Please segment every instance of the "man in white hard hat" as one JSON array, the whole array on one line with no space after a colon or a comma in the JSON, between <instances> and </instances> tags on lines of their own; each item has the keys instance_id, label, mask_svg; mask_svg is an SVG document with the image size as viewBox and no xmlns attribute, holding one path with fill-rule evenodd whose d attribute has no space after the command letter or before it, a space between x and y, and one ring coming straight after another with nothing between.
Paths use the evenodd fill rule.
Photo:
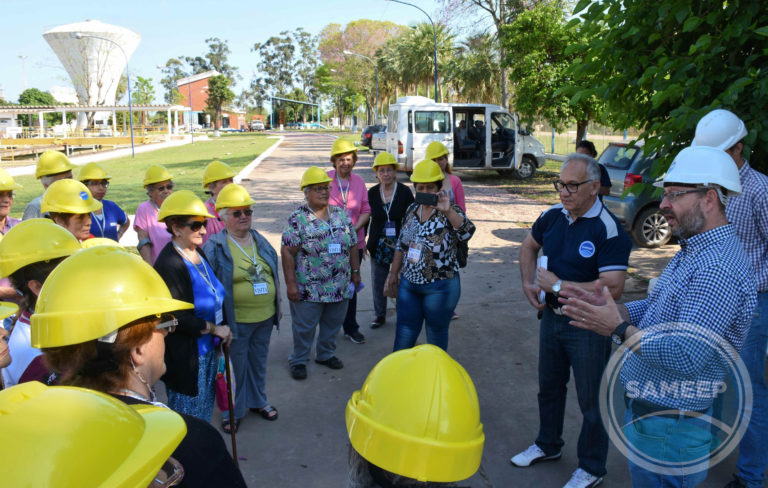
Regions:
<instances>
[{"instance_id":1,"label":"man in white hard hat","mask_svg":"<svg viewBox=\"0 0 768 488\"><path fill-rule=\"evenodd\" d=\"M704 116L697 125L693 146L708 146L722 149L730 155L738 167L742 191L740 196L729 199L725 214L732 224L748 256L756 277L758 293L758 304L752 319L749 333L741 356L749 372L752 385L754 407L749 425L741 441L736 475L726 488L755 488L764 486L768 467L768 451L764 444L768 434L768 386L764 374L768 341L768 177L752 168L743 156L743 139L748 133L742 120L728 110L717 109Z\"/></svg>"},{"instance_id":2,"label":"man in white hard hat","mask_svg":"<svg viewBox=\"0 0 768 488\"><path fill-rule=\"evenodd\" d=\"M726 198L742 193L738 170L730 157L722 150L710 147L687 147L677 155L662 181L654 184L665 189L660 207L682 247L668 264L650 295L645 299L616 305L606 287L590 295L570 285L561 292L564 313L572 319L571 325L609 336L617 345L628 341L627 348L622 348L616 370L625 392L626 412L619 436L613 439L626 447L633 486L695 487L706 479L709 460L722 450L712 451L711 415L714 398L719 394L728 370L726 353L740 350L745 342L757 300L756 280L747 256L725 213ZM708 385L707 389L695 389L691 394L683 385Z\"/></svg>"}]
</instances>

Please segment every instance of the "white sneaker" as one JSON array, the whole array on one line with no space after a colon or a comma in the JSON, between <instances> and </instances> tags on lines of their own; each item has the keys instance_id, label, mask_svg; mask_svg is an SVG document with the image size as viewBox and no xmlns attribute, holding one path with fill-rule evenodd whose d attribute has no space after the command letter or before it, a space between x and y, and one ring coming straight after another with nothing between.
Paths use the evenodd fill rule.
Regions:
<instances>
[{"instance_id":1,"label":"white sneaker","mask_svg":"<svg viewBox=\"0 0 768 488\"><path fill-rule=\"evenodd\" d=\"M544 461L555 460L561 458L561 452L550 456L548 456L534 443L524 451L511 458L509 462L518 467L528 467L538 462Z\"/></svg>"},{"instance_id":2,"label":"white sneaker","mask_svg":"<svg viewBox=\"0 0 768 488\"><path fill-rule=\"evenodd\" d=\"M592 475L580 468L578 468L572 475L572 476L568 482L563 488L593 488L599 485L603 480L603 478Z\"/></svg>"}]
</instances>

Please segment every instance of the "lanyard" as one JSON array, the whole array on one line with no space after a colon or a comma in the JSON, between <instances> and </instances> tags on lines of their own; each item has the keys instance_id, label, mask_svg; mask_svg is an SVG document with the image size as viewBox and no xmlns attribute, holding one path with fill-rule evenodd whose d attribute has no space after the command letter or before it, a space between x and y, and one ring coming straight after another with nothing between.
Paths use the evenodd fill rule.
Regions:
<instances>
[{"instance_id":1,"label":"lanyard","mask_svg":"<svg viewBox=\"0 0 768 488\"><path fill-rule=\"evenodd\" d=\"M91 213L92 219L96 224L99 229L100 233L100 237L105 237L105 230L106 220L105 215L102 209L102 214L99 216L93 212Z\"/></svg>"},{"instance_id":2,"label":"lanyard","mask_svg":"<svg viewBox=\"0 0 768 488\"><path fill-rule=\"evenodd\" d=\"M150 199L149 201L156 211L159 211L160 208L159 207L154 201Z\"/></svg>"},{"instance_id":3,"label":"lanyard","mask_svg":"<svg viewBox=\"0 0 768 488\"><path fill-rule=\"evenodd\" d=\"M422 225L427 222L422 222L422 214L423 206L421 205L420 204L418 214L419 220L419 224L421 227ZM428 219L431 217L435 210L434 211L434 207L431 211L430 216L429 214Z\"/></svg>"},{"instance_id":4,"label":"lanyard","mask_svg":"<svg viewBox=\"0 0 768 488\"><path fill-rule=\"evenodd\" d=\"M203 268L204 274L200 271L200 267L191 261L177 244L173 241L173 245L177 252L181 255L183 259L190 263L197 270L198 274L202 277L205 282L211 289L215 296L217 303L219 298L215 287L210 277L204 260L201 257L201 264Z\"/></svg>"},{"instance_id":5,"label":"lanyard","mask_svg":"<svg viewBox=\"0 0 768 488\"><path fill-rule=\"evenodd\" d=\"M261 266L257 261L257 254L254 241L251 235L249 233L249 238L251 245L253 256L247 254L245 250L233 239L227 234L227 239L235 245L242 253L253 265L260 276L263 270Z\"/></svg>"},{"instance_id":6,"label":"lanyard","mask_svg":"<svg viewBox=\"0 0 768 488\"><path fill-rule=\"evenodd\" d=\"M323 224L327 225L332 233L333 233L333 227L330 223L331 219L330 210L328 210L328 220L327 222L319 217L312 208L307 205L307 207L312 214L314 215L315 219Z\"/></svg>"},{"instance_id":7,"label":"lanyard","mask_svg":"<svg viewBox=\"0 0 768 488\"><path fill-rule=\"evenodd\" d=\"M387 221L390 222L390 215L389 217L391 206L395 198L397 187L397 183L395 183L389 204L387 204L383 190L383 186L380 186L380 194L385 212L387 217Z\"/></svg>"},{"instance_id":8,"label":"lanyard","mask_svg":"<svg viewBox=\"0 0 768 488\"><path fill-rule=\"evenodd\" d=\"M351 181L348 181L346 191L342 188L340 178L339 180L338 175L336 178L337 180L340 192L343 202L344 209L346 210L347 206L347 201L349 190L351 185Z\"/></svg>"}]
</instances>

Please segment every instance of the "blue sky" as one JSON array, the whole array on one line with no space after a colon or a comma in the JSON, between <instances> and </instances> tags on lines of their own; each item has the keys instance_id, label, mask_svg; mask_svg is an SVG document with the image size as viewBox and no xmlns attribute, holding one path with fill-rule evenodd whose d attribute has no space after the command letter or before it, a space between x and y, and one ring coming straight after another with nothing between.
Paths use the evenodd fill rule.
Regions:
<instances>
[{"instance_id":1,"label":"blue sky","mask_svg":"<svg viewBox=\"0 0 768 488\"><path fill-rule=\"evenodd\" d=\"M301 27L316 35L329 23L345 23L362 18L391 21L406 25L426 21L426 17L417 9L383 0L252 0L248 2L227 0L212 1L142 0L117 1L69 0L3 0L0 6L0 80L7 101L16 101L23 88L22 54L26 56L27 87L48 90L53 86L72 86L69 78L53 52L43 38L42 33L56 26L92 19L124 27L139 33L143 37L129 64L131 75L154 79L158 101L162 103L162 89L157 83L162 76L156 66L164 64L170 57L202 55L206 50L205 39L213 36L228 40L232 52L230 63L240 68L243 77L235 91L246 85L255 69L257 58L250 50L254 43L261 42L282 31ZM411 0L435 17L441 6L440 0Z\"/></svg>"}]
</instances>

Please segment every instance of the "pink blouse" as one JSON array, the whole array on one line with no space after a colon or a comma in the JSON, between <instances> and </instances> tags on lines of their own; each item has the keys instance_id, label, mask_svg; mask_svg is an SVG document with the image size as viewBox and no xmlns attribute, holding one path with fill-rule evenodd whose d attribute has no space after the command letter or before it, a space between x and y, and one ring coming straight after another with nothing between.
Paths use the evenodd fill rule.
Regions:
<instances>
[{"instance_id":1,"label":"pink blouse","mask_svg":"<svg viewBox=\"0 0 768 488\"><path fill-rule=\"evenodd\" d=\"M147 200L139 205L136 212L134 223L134 230L141 229L148 232L151 243L152 255L152 263L153 265L157 257L167 243L171 241L171 235L167 230L165 223L157 222L158 209L151 200Z\"/></svg>"},{"instance_id":2,"label":"pink blouse","mask_svg":"<svg viewBox=\"0 0 768 488\"><path fill-rule=\"evenodd\" d=\"M346 184L335 178L336 170L330 170L327 175L334 180L331 183L331 190L329 200L329 204L343 208L352 221L353 225L356 225L361 214L370 214L371 210L368 199L368 193L364 180L359 176L355 174L351 174ZM365 225L357 231L358 245L359 249L365 249Z\"/></svg>"},{"instance_id":3,"label":"pink blouse","mask_svg":"<svg viewBox=\"0 0 768 488\"><path fill-rule=\"evenodd\" d=\"M214 218L207 218L206 234L203 237L203 245L212 236L225 228L225 224L219 219L219 215L215 209L215 202L210 198L204 202L209 212L216 217Z\"/></svg>"},{"instance_id":4,"label":"pink blouse","mask_svg":"<svg viewBox=\"0 0 768 488\"><path fill-rule=\"evenodd\" d=\"M462 182L458 177L452 174L446 174L449 178L452 192L451 202L457 205L466 213L465 195Z\"/></svg>"}]
</instances>

